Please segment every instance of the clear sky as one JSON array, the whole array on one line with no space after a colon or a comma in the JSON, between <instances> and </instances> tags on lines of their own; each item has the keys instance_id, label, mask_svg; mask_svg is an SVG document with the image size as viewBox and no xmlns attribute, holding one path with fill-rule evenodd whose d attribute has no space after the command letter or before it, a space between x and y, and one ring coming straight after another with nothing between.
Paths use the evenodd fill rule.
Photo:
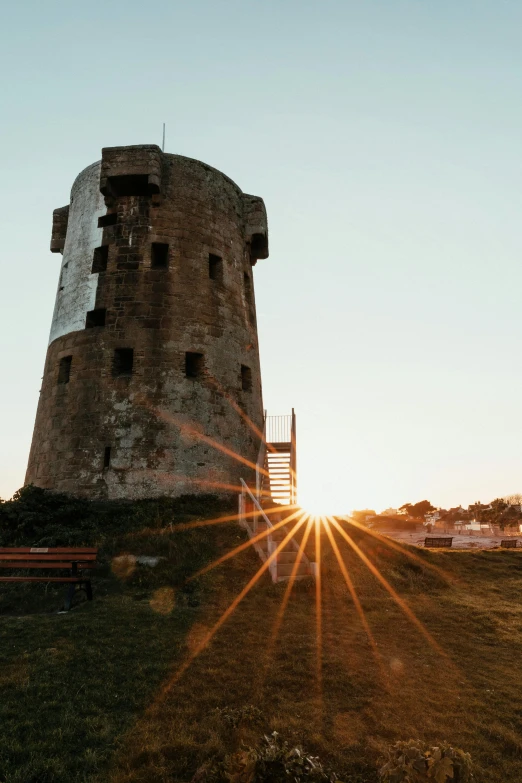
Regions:
<instances>
[{"instance_id":1,"label":"clear sky","mask_svg":"<svg viewBox=\"0 0 522 783\"><path fill-rule=\"evenodd\" d=\"M517 0L191 0L56 2L22 1L4 6L0 16L0 171L1 273L0 496L7 498L23 483L61 259L48 251L52 209L68 203L71 184L80 170L100 157L101 146L161 142L162 121L167 123L167 151L200 159L225 172L245 191L265 198L270 226L270 258L256 264L255 279L265 403L270 415L297 409L300 501L316 510L343 513L361 507L383 508L427 498L437 505L457 505L522 491L522 226L522 46L522 4Z\"/></svg>"}]
</instances>

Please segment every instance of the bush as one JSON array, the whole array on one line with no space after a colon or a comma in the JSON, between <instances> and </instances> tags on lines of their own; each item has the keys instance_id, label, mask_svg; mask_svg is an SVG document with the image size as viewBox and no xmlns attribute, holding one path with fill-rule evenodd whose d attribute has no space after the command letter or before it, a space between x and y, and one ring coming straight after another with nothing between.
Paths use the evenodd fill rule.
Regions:
<instances>
[{"instance_id":1,"label":"bush","mask_svg":"<svg viewBox=\"0 0 522 783\"><path fill-rule=\"evenodd\" d=\"M256 707L252 705L247 705L237 708L228 707L216 708L214 712L219 719L229 728L234 730L238 728L241 724L246 723L252 725L259 725L263 723L264 719L260 710Z\"/></svg>"},{"instance_id":2,"label":"bush","mask_svg":"<svg viewBox=\"0 0 522 783\"><path fill-rule=\"evenodd\" d=\"M103 545L109 538L143 529L160 530L196 518L207 518L221 515L235 508L235 499L224 498L213 495L186 495L175 498L166 497L133 501L93 501L28 485L16 492L11 501L0 501L0 546L83 546Z\"/></svg>"},{"instance_id":3,"label":"bush","mask_svg":"<svg viewBox=\"0 0 522 783\"><path fill-rule=\"evenodd\" d=\"M340 783L336 774L322 765L318 758L308 755L298 746L292 748L282 740L276 731L268 736L264 736L260 746L245 748L225 758L223 762L211 763L199 769L193 779L193 783Z\"/></svg>"},{"instance_id":4,"label":"bush","mask_svg":"<svg viewBox=\"0 0 522 783\"><path fill-rule=\"evenodd\" d=\"M379 774L383 783L422 783L427 780L436 783L472 783L473 777L471 759L468 754L445 743L435 747L428 747L420 741L411 740L407 742L397 742L388 749L388 759L385 765L380 769Z\"/></svg>"}]
</instances>

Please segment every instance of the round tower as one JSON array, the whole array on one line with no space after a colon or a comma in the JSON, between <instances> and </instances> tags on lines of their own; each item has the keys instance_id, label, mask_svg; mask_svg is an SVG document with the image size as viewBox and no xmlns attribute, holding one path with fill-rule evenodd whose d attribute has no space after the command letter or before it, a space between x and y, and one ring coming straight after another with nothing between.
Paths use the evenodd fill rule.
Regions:
<instances>
[{"instance_id":1,"label":"round tower","mask_svg":"<svg viewBox=\"0 0 522 783\"><path fill-rule=\"evenodd\" d=\"M268 257L266 209L261 198L244 194L231 179L202 162L163 152L155 144L102 149L102 160L81 172L72 186L70 205L54 211L51 251L63 253L62 263L26 482L51 489L94 498L135 498L219 491L237 487L240 477L251 478L263 425L263 411L252 268L258 258Z\"/></svg>"}]
</instances>

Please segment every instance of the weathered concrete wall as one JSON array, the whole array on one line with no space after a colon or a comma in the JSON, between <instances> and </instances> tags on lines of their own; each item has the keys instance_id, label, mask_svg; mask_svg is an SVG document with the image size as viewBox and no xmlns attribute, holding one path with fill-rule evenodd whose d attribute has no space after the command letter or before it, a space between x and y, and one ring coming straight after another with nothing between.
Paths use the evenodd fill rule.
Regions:
<instances>
[{"instance_id":1,"label":"weathered concrete wall","mask_svg":"<svg viewBox=\"0 0 522 783\"><path fill-rule=\"evenodd\" d=\"M262 396L251 264L268 254L266 216L262 199L245 195L229 178L199 161L163 153L155 145L103 149L103 160L82 172L73 186L63 253L63 262L26 482L90 497L131 498L213 491L213 484L237 485L240 476L250 477L250 469L231 455L255 462L260 441L245 419L262 428ZM133 366L131 374L115 375L115 349L133 349ZM202 355L196 377L186 376L186 351ZM93 255L98 247L107 245L106 268L93 273ZM85 326L88 311L103 311L104 325ZM166 265L154 266L159 257L152 244L168 245ZM68 383L59 364L63 358L69 370ZM110 466L104 466L110 446Z\"/></svg>"},{"instance_id":2,"label":"weathered concrete wall","mask_svg":"<svg viewBox=\"0 0 522 783\"><path fill-rule=\"evenodd\" d=\"M98 227L98 218L106 212L104 198L99 189L100 173L100 163L87 167L77 178L71 192L71 201L68 212L62 263L49 341L51 343L58 337L85 328L86 312L94 308L98 278L98 274L91 274L92 262L94 249L102 243L102 229ZM53 218L53 240L56 235L56 209Z\"/></svg>"}]
</instances>

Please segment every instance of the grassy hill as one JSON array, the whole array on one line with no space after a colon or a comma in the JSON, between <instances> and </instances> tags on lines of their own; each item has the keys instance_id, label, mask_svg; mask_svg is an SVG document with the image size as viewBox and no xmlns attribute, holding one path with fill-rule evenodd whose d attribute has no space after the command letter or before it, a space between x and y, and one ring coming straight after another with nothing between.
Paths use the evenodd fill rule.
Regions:
<instances>
[{"instance_id":1,"label":"grassy hill","mask_svg":"<svg viewBox=\"0 0 522 783\"><path fill-rule=\"evenodd\" d=\"M447 740L472 754L479 783L522 780L522 696L517 684L522 647L522 556L517 552L417 552L420 564L365 534L350 530L362 550L414 612L434 640L433 647L343 540L336 536L341 556L358 594L377 649L372 648L326 535L322 535L322 633L318 644L315 586L307 582L295 585L276 636L286 584L273 585L265 573L215 635L211 643L184 668L201 641L261 565L249 548L192 582L186 578L246 539L243 532L234 522L186 529L186 522L225 514L231 509L214 498L101 506L79 505L73 517L49 511L50 545L75 535L75 543L101 543L102 567L94 578L95 599L66 614L57 614L63 592L40 585L0 586L0 780L4 783L88 783L188 782L207 758L220 758L274 730L294 744L300 744L334 769L345 783L376 783L379 762L386 745L399 739ZM0 504L1 542L10 544L7 527L28 536L42 498L32 498L33 514ZM156 568L134 566L118 557L124 552L165 557ZM38 529L39 544L45 541L45 530Z\"/></svg>"}]
</instances>

